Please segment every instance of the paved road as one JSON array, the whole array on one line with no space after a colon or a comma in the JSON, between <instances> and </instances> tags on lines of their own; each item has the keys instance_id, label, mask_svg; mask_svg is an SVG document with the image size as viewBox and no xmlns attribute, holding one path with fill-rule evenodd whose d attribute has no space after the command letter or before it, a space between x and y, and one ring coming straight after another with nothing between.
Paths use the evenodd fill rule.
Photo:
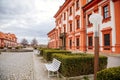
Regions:
<instances>
[{"instance_id":1,"label":"paved road","mask_svg":"<svg viewBox=\"0 0 120 80\"><path fill-rule=\"evenodd\" d=\"M26 53L23 52L21 53L22 52L16 53L11 52L13 53L8 52L10 53L2 53L0 56L0 80L33 80L33 56L32 52Z\"/></svg>"}]
</instances>

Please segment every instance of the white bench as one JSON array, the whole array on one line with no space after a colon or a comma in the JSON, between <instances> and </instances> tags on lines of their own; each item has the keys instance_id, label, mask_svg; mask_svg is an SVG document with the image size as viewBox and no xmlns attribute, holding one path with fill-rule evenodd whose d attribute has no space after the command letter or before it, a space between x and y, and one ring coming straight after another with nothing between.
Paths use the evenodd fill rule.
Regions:
<instances>
[{"instance_id":1,"label":"white bench","mask_svg":"<svg viewBox=\"0 0 120 80\"><path fill-rule=\"evenodd\" d=\"M51 72L55 73L56 71L57 78L59 76L59 72L58 72L61 62L58 60L54 58L53 59L52 63L48 64L45 64L46 68L48 71L48 79L50 76L54 76L55 75L50 75L50 71Z\"/></svg>"}]
</instances>

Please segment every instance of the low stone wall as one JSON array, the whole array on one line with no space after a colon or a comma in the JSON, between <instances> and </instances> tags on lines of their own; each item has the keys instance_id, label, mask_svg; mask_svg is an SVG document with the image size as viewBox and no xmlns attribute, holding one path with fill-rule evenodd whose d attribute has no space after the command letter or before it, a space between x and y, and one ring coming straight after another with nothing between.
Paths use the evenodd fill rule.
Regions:
<instances>
[{"instance_id":1,"label":"low stone wall","mask_svg":"<svg viewBox=\"0 0 120 80\"><path fill-rule=\"evenodd\" d=\"M32 48L31 50L27 49L26 49L0 49L0 52L33 52Z\"/></svg>"}]
</instances>

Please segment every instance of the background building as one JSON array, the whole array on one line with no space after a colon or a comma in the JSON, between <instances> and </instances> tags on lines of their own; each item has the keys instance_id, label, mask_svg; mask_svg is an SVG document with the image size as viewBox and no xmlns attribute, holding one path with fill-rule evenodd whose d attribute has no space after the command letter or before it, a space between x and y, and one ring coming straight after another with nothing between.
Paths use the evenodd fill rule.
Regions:
<instances>
[{"instance_id":1,"label":"background building","mask_svg":"<svg viewBox=\"0 0 120 80\"><path fill-rule=\"evenodd\" d=\"M120 0L66 0L64 3L57 12L54 17L56 21L56 26L52 31L48 33L48 37L50 38L49 46L51 48L60 48L73 51L89 52L93 52L94 50L94 38L93 26L89 21L89 16L94 13L97 13L103 16L103 19L102 24L99 25L99 38L100 52L105 53L120 53L120 39L119 35L120 31L120 22L119 24L120 16L120 9L119 11L120 5ZM56 45L50 44L51 42L55 44ZM54 37L54 38L52 37L53 35ZM51 34L52 33L54 34Z\"/></svg>"},{"instance_id":2,"label":"background building","mask_svg":"<svg viewBox=\"0 0 120 80\"><path fill-rule=\"evenodd\" d=\"M17 46L17 38L15 34L7 33L0 32L0 47L13 47Z\"/></svg>"}]
</instances>

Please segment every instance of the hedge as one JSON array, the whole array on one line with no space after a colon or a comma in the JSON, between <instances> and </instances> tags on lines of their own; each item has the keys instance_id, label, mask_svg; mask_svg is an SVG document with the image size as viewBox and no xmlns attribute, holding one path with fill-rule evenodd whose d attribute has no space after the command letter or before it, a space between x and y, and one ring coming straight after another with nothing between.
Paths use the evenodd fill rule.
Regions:
<instances>
[{"instance_id":1,"label":"hedge","mask_svg":"<svg viewBox=\"0 0 120 80\"><path fill-rule=\"evenodd\" d=\"M4 49L4 47L0 47L0 49Z\"/></svg>"},{"instance_id":2,"label":"hedge","mask_svg":"<svg viewBox=\"0 0 120 80\"><path fill-rule=\"evenodd\" d=\"M43 58L47 60L45 61L51 61L52 59L52 54L55 53L61 53L64 54L62 53L66 54L70 54L71 52L70 51L62 50L55 50L51 49L53 50L46 49L48 50L43 50Z\"/></svg>"},{"instance_id":3,"label":"hedge","mask_svg":"<svg viewBox=\"0 0 120 80\"><path fill-rule=\"evenodd\" d=\"M57 53L53 54L53 58L56 58L61 61L61 65L59 71L64 77L73 77L83 75L93 74L94 72L94 55L88 54L55 54ZM100 56L99 59L100 64L99 62L100 66L99 64L99 70L105 69L107 64L107 57L103 56Z\"/></svg>"},{"instance_id":4,"label":"hedge","mask_svg":"<svg viewBox=\"0 0 120 80\"><path fill-rule=\"evenodd\" d=\"M49 48L38 48L38 49L40 52L40 56L43 56L43 51L46 50L61 50L57 48L53 49Z\"/></svg>"},{"instance_id":5,"label":"hedge","mask_svg":"<svg viewBox=\"0 0 120 80\"><path fill-rule=\"evenodd\" d=\"M97 80L120 80L120 65L119 67L115 67L106 69L103 70L98 72L97 75Z\"/></svg>"},{"instance_id":6,"label":"hedge","mask_svg":"<svg viewBox=\"0 0 120 80\"><path fill-rule=\"evenodd\" d=\"M37 49L38 47L37 46L33 46L33 49Z\"/></svg>"},{"instance_id":7,"label":"hedge","mask_svg":"<svg viewBox=\"0 0 120 80\"><path fill-rule=\"evenodd\" d=\"M49 49L47 48L40 48L38 49L40 52L40 56L43 56L43 51Z\"/></svg>"},{"instance_id":8,"label":"hedge","mask_svg":"<svg viewBox=\"0 0 120 80\"><path fill-rule=\"evenodd\" d=\"M21 46L16 46L15 49L21 49Z\"/></svg>"},{"instance_id":9,"label":"hedge","mask_svg":"<svg viewBox=\"0 0 120 80\"><path fill-rule=\"evenodd\" d=\"M6 47L9 49L12 49L11 45L10 47Z\"/></svg>"}]
</instances>

